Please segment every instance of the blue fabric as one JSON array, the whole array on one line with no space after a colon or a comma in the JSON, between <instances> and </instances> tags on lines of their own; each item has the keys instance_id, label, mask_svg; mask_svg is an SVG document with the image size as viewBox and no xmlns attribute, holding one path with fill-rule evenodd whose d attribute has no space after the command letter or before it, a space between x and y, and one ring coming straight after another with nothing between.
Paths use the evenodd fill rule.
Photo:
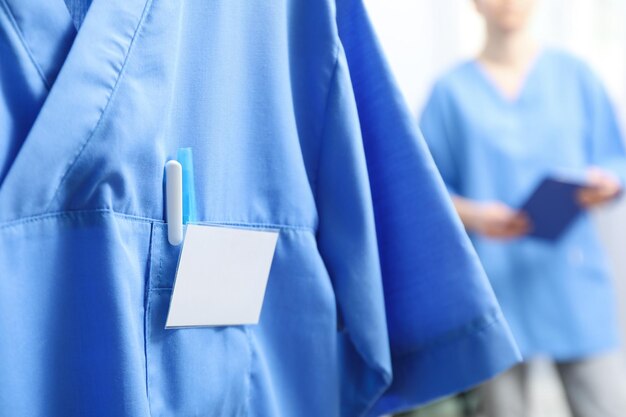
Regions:
<instances>
[{"instance_id":1,"label":"blue fabric","mask_svg":"<svg viewBox=\"0 0 626 417\"><path fill-rule=\"evenodd\" d=\"M358 0L338 0L338 26L349 64L366 158L374 209L383 281L394 379L386 393L371 410L370 415L378 415L384 411L405 409L412 403L420 403L467 388L509 366L516 356L510 349L511 337L503 322L499 308L469 241L450 203L422 136L391 75L362 3Z\"/></svg>"},{"instance_id":2,"label":"blue fabric","mask_svg":"<svg viewBox=\"0 0 626 417\"><path fill-rule=\"evenodd\" d=\"M548 48L537 59L517 100L505 99L483 69L474 60L458 66L438 81L422 115L421 126L442 176L452 193L479 201L501 201L513 207L520 207L544 176L561 173L583 177L588 166L596 164L612 172L624 181L626 177L626 156L615 116L604 89L586 65L566 53ZM588 215L584 215L554 244L530 238L504 242L473 235L473 241L524 356L548 355L558 360L575 359L613 348L619 343L612 287L605 256Z\"/></svg>"},{"instance_id":3,"label":"blue fabric","mask_svg":"<svg viewBox=\"0 0 626 417\"><path fill-rule=\"evenodd\" d=\"M55 41L71 21L68 14L40 13L31 2L1 0L2 53L11 57L11 72L3 70L2 106L13 109L17 94L32 94L38 98L6 116L12 123L0 125L1 137L19 151L9 159L0 195L0 415L39 416L203 416L344 417L373 415L417 404L476 383L513 364L519 355L481 268L454 213L432 161L387 72L359 3L309 2L156 2L141 0L95 0L72 44ZM164 325L180 248L167 244L163 197L163 167L182 148L193 148L197 223L281 230L258 326L165 330ZM14 26L15 16L57 18L55 25ZM25 50L53 50L53 44L68 54L29 55ZM47 77L42 68L61 68L56 77ZM19 82L30 87L25 92L6 88ZM32 36L44 27L50 36ZM372 64L358 64L368 56Z\"/></svg>"},{"instance_id":4,"label":"blue fabric","mask_svg":"<svg viewBox=\"0 0 626 417\"><path fill-rule=\"evenodd\" d=\"M82 24L91 4L91 0L64 0L72 19L75 28L78 30Z\"/></svg>"},{"instance_id":5,"label":"blue fabric","mask_svg":"<svg viewBox=\"0 0 626 417\"><path fill-rule=\"evenodd\" d=\"M2 0L0 4L0 55L2 62L0 71L0 184L5 177L41 107L50 89L71 46L76 33L65 7L60 1L42 2L35 0L24 0L13 4Z\"/></svg>"}]
</instances>

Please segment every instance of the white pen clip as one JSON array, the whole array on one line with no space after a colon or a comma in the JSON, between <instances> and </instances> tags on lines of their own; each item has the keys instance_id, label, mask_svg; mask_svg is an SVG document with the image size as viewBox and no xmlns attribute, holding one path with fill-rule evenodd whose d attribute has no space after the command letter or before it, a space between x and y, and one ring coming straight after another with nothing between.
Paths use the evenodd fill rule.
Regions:
<instances>
[{"instance_id":1,"label":"white pen clip","mask_svg":"<svg viewBox=\"0 0 626 417\"><path fill-rule=\"evenodd\" d=\"M166 184L166 206L168 234L168 240L171 245L177 246L181 244L183 240L183 195L182 172L182 166L177 160L170 160L165 164Z\"/></svg>"}]
</instances>

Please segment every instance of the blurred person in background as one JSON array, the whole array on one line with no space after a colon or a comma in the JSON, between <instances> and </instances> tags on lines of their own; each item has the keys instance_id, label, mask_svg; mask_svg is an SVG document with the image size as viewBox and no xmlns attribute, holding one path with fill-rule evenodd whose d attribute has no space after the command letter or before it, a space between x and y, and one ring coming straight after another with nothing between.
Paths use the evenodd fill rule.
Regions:
<instances>
[{"instance_id":1,"label":"blurred person in background","mask_svg":"<svg viewBox=\"0 0 626 417\"><path fill-rule=\"evenodd\" d=\"M451 70L436 83L422 116L421 127L457 210L478 252L525 359L546 355L554 360L574 417L626 417L626 371L618 351L620 345L612 284L605 257L589 215L584 212L557 242L546 242L525 236L534 225L517 208L545 176L565 170L585 175L588 186L579 193L579 203L588 210L617 198L626 178L626 156L615 115L604 88L586 64L565 52L541 47L529 34L529 23L535 0L473 0L486 25L486 44L478 57ZM485 384L479 389L482 413L486 417L505 417L528 416L527 383L528 361Z\"/></svg>"}]
</instances>

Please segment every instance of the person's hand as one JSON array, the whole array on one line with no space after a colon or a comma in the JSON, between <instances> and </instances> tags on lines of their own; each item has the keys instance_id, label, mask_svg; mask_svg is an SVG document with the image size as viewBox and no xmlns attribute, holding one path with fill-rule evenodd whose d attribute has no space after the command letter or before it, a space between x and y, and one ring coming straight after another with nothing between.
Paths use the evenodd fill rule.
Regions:
<instances>
[{"instance_id":1,"label":"person's hand","mask_svg":"<svg viewBox=\"0 0 626 417\"><path fill-rule=\"evenodd\" d=\"M525 235L530 231L530 223L527 217L522 213L515 210L504 204L497 202L491 203L482 203L478 204L474 207L470 229L478 233L492 238L511 239Z\"/></svg>"},{"instance_id":2,"label":"person's hand","mask_svg":"<svg viewBox=\"0 0 626 417\"><path fill-rule=\"evenodd\" d=\"M587 177L588 186L580 190L578 194L578 200L581 205L586 208L592 208L612 200L616 198L621 192L622 188L618 179L611 174L597 167L593 167L588 170Z\"/></svg>"}]
</instances>

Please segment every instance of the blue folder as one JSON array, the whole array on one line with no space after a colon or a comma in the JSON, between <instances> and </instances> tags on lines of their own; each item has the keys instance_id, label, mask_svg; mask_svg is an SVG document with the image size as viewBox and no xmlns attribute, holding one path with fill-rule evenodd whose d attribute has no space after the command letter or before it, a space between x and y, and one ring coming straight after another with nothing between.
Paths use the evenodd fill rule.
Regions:
<instances>
[{"instance_id":1,"label":"blue folder","mask_svg":"<svg viewBox=\"0 0 626 417\"><path fill-rule=\"evenodd\" d=\"M543 180L520 209L529 217L531 224L531 229L529 236L546 240L555 241L561 236L581 213L584 209L578 202L577 195L580 190L586 187L584 181L574 181L560 178L548 177Z\"/></svg>"}]
</instances>

